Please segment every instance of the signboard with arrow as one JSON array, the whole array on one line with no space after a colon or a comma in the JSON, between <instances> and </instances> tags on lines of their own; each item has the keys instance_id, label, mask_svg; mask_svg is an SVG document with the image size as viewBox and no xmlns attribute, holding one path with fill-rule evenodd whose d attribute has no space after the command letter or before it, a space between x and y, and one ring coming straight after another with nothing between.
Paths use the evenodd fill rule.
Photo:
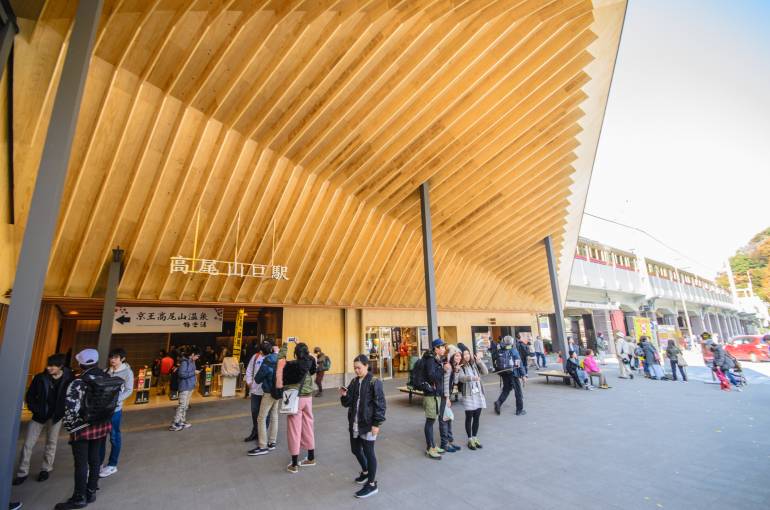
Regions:
<instances>
[{"instance_id":1,"label":"signboard with arrow","mask_svg":"<svg viewBox=\"0 0 770 510\"><path fill-rule=\"evenodd\" d=\"M117 306L115 310L112 330L113 334L128 333L162 333L185 332L222 332L223 308L141 307L129 307Z\"/></svg>"}]
</instances>

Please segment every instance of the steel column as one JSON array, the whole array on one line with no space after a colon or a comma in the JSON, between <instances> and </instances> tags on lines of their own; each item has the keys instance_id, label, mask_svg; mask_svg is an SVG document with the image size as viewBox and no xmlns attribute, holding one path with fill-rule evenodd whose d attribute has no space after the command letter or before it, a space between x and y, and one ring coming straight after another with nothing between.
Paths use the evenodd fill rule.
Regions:
<instances>
[{"instance_id":1,"label":"steel column","mask_svg":"<svg viewBox=\"0 0 770 510\"><path fill-rule=\"evenodd\" d=\"M8 508L22 401L44 286L76 124L93 47L94 39L102 7L102 0L79 2L55 99L31 202L14 281L11 301L0 353L0 405L4 411L0 416L0 508Z\"/></svg>"},{"instance_id":2,"label":"steel column","mask_svg":"<svg viewBox=\"0 0 770 510\"><path fill-rule=\"evenodd\" d=\"M114 311L116 304L118 288L120 280L122 267L123 251L119 247L113 250L112 260L110 264L107 287L105 295L98 339L98 348L100 365L107 367L108 363L108 355L111 344L111 339L114 316Z\"/></svg>"},{"instance_id":3,"label":"steel column","mask_svg":"<svg viewBox=\"0 0 770 510\"><path fill-rule=\"evenodd\" d=\"M562 301L559 289L558 276L555 256L553 250L552 240L550 234L544 240L547 261L549 273L555 317L555 338L552 338L553 345L558 345L562 352L563 366L566 366L566 360L569 354L566 339L564 333L564 318Z\"/></svg>"},{"instance_id":4,"label":"steel column","mask_svg":"<svg viewBox=\"0 0 770 510\"><path fill-rule=\"evenodd\" d=\"M434 339L439 337L438 330L437 311L435 281L432 239L432 231L429 194L429 186L428 182L424 182L419 189L421 209L423 257L425 289L426 293L426 305L429 341L432 343Z\"/></svg>"}]
</instances>

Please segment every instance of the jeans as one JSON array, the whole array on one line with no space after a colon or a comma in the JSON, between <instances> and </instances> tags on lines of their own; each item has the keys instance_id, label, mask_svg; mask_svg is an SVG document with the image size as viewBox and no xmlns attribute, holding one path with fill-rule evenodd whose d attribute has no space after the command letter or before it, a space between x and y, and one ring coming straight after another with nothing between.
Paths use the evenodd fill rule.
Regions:
<instances>
[{"instance_id":1,"label":"jeans","mask_svg":"<svg viewBox=\"0 0 770 510\"><path fill-rule=\"evenodd\" d=\"M498 405L501 407L508 397L512 389L514 391L516 406L516 411L519 412L523 410L523 397L521 385L519 379L509 372L501 374L503 386L502 390L497 400Z\"/></svg>"},{"instance_id":2,"label":"jeans","mask_svg":"<svg viewBox=\"0 0 770 510\"><path fill-rule=\"evenodd\" d=\"M733 386L737 386L736 387L740 385L740 381L736 377L730 370L724 370L723 372Z\"/></svg>"},{"instance_id":3,"label":"jeans","mask_svg":"<svg viewBox=\"0 0 770 510\"><path fill-rule=\"evenodd\" d=\"M465 428L466 434L469 439L477 436L479 427L479 422L482 409L481 408L471 411L465 411Z\"/></svg>"},{"instance_id":4,"label":"jeans","mask_svg":"<svg viewBox=\"0 0 770 510\"><path fill-rule=\"evenodd\" d=\"M46 429L46 439L43 462L41 467L41 471L52 472L55 456L59 432L62 424L61 420L55 423L50 419L43 424L37 422L32 420L28 423L24 445L22 451L17 473L17 476L21 477L28 476L32 451L39 437L44 429Z\"/></svg>"},{"instance_id":5,"label":"jeans","mask_svg":"<svg viewBox=\"0 0 770 510\"><path fill-rule=\"evenodd\" d=\"M106 437L101 439L89 440L80 440L71 442L74 460L74 473L75 483L74 496L79 497L85 497L88 491L93 492L98 489L98 484L100 468L100 450L106 441Z\"/></svg>"},{"instance_id":6,"label":"jeans","mask_svg":"<svg viewBox=\"0 0 770 510\"><path fill-rule=\"evenodd\" d=\"M427 449L435 447L434 435L433 430L435 419L431 418L426 418L424 429L424 434L425 436Z\"/></svg>"},{"instance_id":7,"label":"jeans","mask_svg":"<svg viewBox=\"0 0 770 510\"><path fill-rule=\"evenodd\" d=\"M377 466L377 461L375 453L375 441L368 441L361 438L362 437L355 438L350 436L351 451L358 461L362 471L368 473L368 481L370 484L375 482Z\"/></svg>"},{"instance_id":8,"label":"jeans","mask_svg":"<svg viewBox=\"0 0 770 510\"><path fill-rule=\"evenodd\" d=\"M654 379L659 380L663 379L665 375L661 366L657 363L652 363L649 368L651 375ZM647 365L647 363L644 364Z\"/></svg>"},{"instance_id":9,"label":"jeans","mask_svg":"<svg viewBox=\"0 0 770 510\"><path fill-rule=\"evenodd\" d=\"M325 371L316 371L315 383L317 387L319 396L321 394L323 390L323 386L322 384L325 373Z\"/></svg>"},{"instance_id":10,"label":"jeans","mask_svg":"<svg viewBox=\"0 0 770 510\"><path fill-rule=\"evenodd\" d=\"M449 443L453 443L453 437L451 427L451 421L447 421L443 419L444 412L447 405L447 397L441 397L438 419L439 423L439 428L441 444L442 449L446 447Z\"/></svg>"},{"instance_id":11,"label":"jeans","mask_svg":"<svg viewBox=\"0 0 770 510\"><path fill-rule=\"evenodd\" d=\"M186 415L190 400L192 392L192 390L188 390L179 392L178 406L176 410L174 419L173 423L179 425L180 425L186 422Z\"/></svg>"},{"instance_id":12,"label":"jeans","mask_svg":"<svg viewBox=\"0 0 770 510\"><path fill-rule=\"evenodd\" d=\"M542 368L546 367L547 363L545 354L543 353L535 352L536 362L540 368Z\"/></svg>"},{"instance_id":13,"label":"jeans","mask_svg":"<svg viewBox=\"0 0 770 510\"><path fill-rule=\"evenodd\" d=\"M670 359L670 364L673 375L673 380L677 382L677 367L678 367L681 374L683 380L686 381L688 380L687 377L684 367L680 366L675 359Z\"/></svg>"},{"instance_id":14,"label":"jeans","mask_svg":"<svg viewBox=\"0 0 770 510\"><path fill-rule=\"evenodd\" d=\"M110 446L111 446L108 464L110 466L116 467L117 466L122 444L122 437L120 427L122 415L122 409L115 412L112 417L112 429L110 433ZM102 442L100 449L100 464L103 464L106 454L106 440Z\"/></svg>"}]
</instances>

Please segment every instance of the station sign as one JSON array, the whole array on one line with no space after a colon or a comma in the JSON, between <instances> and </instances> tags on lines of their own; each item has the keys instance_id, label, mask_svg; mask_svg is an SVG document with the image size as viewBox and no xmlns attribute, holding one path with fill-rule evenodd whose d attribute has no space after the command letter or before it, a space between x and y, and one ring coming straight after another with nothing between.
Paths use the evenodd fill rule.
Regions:
<instances>
[{"instance_id":1,"label":"station sign","mask_svg":"<svg viewBox=\"0 0 770 510\"><path fill-rule=\"evenodd\" d=\"M211 276L220 276L283 280L288 280L288 270L286 266L269 264L255 264L233 261L223 261L179 256L170 257L170 273L195 274L207 274Z\"/></svg>"},{"instance_id":2,"label":"station sign","mask_svg":"<svg viewBox=\"0 0 770 510\"><path fill-rule=\"evenodd\" d=\"M223 308L196 308L174 307L129 307L117 306L115 310L112 326L112 333L116 334L125 333L166 333L189 332L222 332L223 324Z\"/></svg>"}]
</instances>

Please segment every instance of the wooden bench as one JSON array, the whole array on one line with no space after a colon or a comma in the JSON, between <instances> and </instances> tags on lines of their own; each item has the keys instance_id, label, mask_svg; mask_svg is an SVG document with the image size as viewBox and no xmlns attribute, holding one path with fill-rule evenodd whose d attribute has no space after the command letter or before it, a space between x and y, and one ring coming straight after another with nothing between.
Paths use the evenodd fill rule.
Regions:
<instances>
[{"instance_id":1,"label":"wooden bench","mask_svg":"<svg viewBox=\"0 0 770 510\"><path fill-rule=\"evenodd\" d=\"M409 404L413 403L412 402L413 395L424 396L424 392L423 391L414 389L408 386L397 387L399 391L404 393L408 393L409 397Z\"/></svg>"},{"instance_id":2,"label":"wooden bench","mask_svg":"<svg viewBox=\"0 0 770 510\"><path fill-rule=\"evenodd\" d=\"M547 384L551 378L560 378L566 385L570 385L571 381L571 376L564 372L557 370L549 370L545 371L538 371L537 374L546 378Z\"/></svg>"}]
</instances>

